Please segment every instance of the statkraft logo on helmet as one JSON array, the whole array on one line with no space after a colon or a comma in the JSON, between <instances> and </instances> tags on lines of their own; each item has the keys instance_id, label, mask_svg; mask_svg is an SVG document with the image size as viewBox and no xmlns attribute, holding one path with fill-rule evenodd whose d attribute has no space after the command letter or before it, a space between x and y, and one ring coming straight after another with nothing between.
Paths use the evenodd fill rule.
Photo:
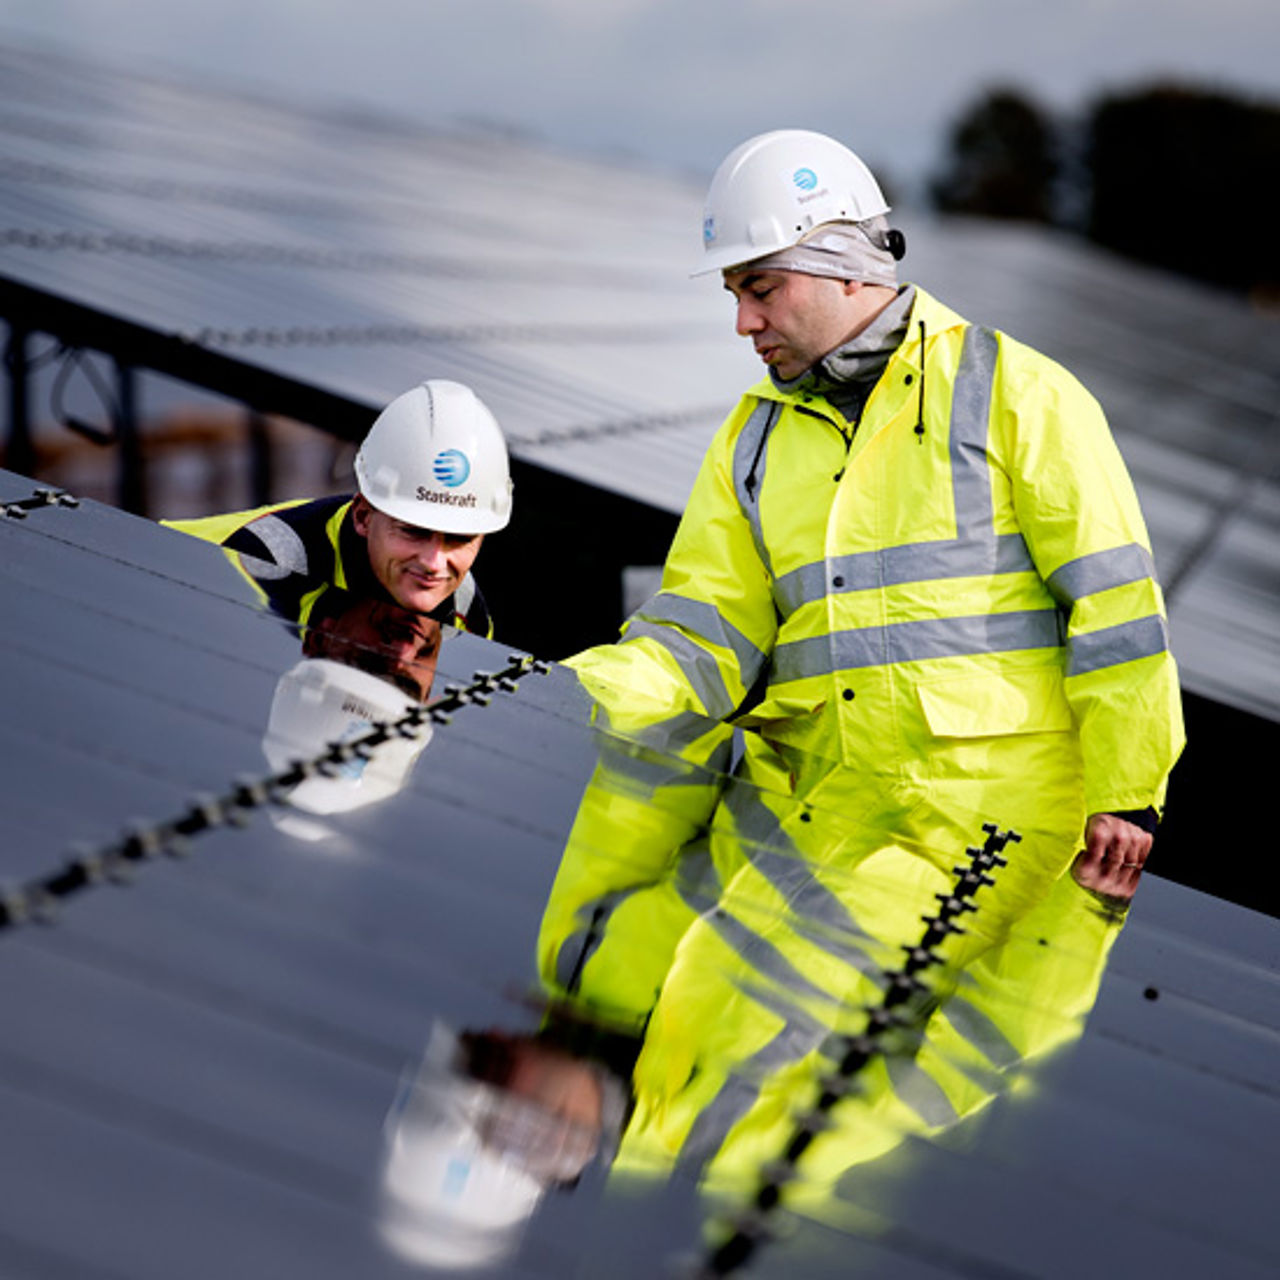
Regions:
<instances>
[{"instance_id":1,"label":"statkraft logo on helmet","mask_svg":"<svg viewBox=\"0 0 1280 1280\"><path fill-rule=\"evenodd\" d=\"M456 488L467 480L471 471L471 465L465 453L457 449L446 449L437 454L433 464L433 474L439 482L449 488Z\"/></svg>"},{"instance_id":2,"label":"statkraft logo on helmet","mask_svg":"<svg viewBox=\"0 0 1280 1280\"><path fill-rule=\"evenodd\" d=\"M477 504L477 497L473 494L461 494L432 490L420 485L416 491L416 499L423 502L465 508L475 508Z\"/></svg>"}]
</instances>

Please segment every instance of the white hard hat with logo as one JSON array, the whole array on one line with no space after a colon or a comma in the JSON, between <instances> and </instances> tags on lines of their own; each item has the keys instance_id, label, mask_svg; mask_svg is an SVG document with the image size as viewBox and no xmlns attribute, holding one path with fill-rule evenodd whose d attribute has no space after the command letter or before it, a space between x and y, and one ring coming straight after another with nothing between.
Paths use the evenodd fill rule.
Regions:
<instances>
[{"instance_id":1,"label":"white hard hat with logo","mask_svg":"<svg viewBox=\"0 0 1280 1280\"><path fill-rule=\"evenodd\" d=\"M458 1072L452 1062L456 1044L453 1034L437 1024L417 1076L406 1080L387 1120L377 1219L381 1239L401 1257L419 1266L454 1269L491 1265L515 1251L523 1228L545 1194L546 1183L522 1163L486 1142L477 1119L491 1088Z\"/></svg>"},{"instance_id":2,"label":"white hard hat with logo","mask_svg":"<svg viewBox=\"0 0 1280 1280\"><path fill-rule=\"evenodd\" d=\"M273 771L284 772L296 761L317 759L332 744L344 744L367 735L375 723L393 723L419 703L390 682L360 669L325 658L305 658L279 678L261 747ZM352 811L383 800L403 789L413 765L431 737L430 724L423 724L414 738L394 736L348 761L327 766L327 771L306 778L288 793L289 808L323 816ZM317 839L329 834L328 829L289 812L272 810L273 819L282 830L302 838Z\"/></svg>"},{"instance_id":3,"label":"white hard hat with logo","mask_svg":"<svg viewBox=\"0 0 1280 1280\"><path fill-rule=\"evenodd\" d=\"M834 221L859 222L888 213L889 207L871 171L851 150L824 134L802 130L778 130L755 136L735 148L723 161L712 179L704 211L703 232L704 260L693 276L729 269L793 246L819 225Z\"/></svg>"},{"instance_id":4,"label":"white hard hat with logo","mask_svg":"<svg viewBox=\"0 0 1280 1280\"><path fill-rule=\"evenodd\" d=\"M491 412L468 387L448 380L428 380L393 400L378 416L356 455L355 471L361 495L377 510L409 525L451 534L470 535L496 532L510 520L512 493L508 455L503 435Z\"/></svg>"}]
</instances>

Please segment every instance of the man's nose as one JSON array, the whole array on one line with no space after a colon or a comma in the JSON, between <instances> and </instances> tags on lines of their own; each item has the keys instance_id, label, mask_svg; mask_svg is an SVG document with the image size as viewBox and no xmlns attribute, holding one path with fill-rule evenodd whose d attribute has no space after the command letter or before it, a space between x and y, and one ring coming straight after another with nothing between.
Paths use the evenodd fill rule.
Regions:
<instances>
[{"instance_id":1,"label":"man's nose","mask_svg":"<svg viewBox=\"0 0 1280 1280\"><path fill-rule=\"evenodd\" d=\"M418 559L433 572L444 572L446 567L445 560L445 548L443 535L436 532L418 542Z\"/></svg>"},{"instance_id":2,"label":"man's nose","mask_svg":"<svg viewBox=\"0 0 1280 1280\"><path fill-rule=\"evenodd\" d=\"M754 300L748 295L744 295L737 300L737 316L736 331L740 336L749 337L763 328L763 320L759 309Z\"/></svg>"}]
</instances>

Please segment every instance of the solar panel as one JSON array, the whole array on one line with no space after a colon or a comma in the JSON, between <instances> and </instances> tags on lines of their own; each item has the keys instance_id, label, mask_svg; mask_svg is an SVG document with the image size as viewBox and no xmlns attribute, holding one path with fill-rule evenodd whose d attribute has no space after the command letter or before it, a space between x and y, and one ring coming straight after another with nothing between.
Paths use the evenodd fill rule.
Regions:
<instances>
[{"instance_id":1,"label":"solar panel","mask_svg":"<svg viewBox=\"0 0 1280 1280\"><path fill-rule=\"evenodd\" d=\"M538 924L562 850L604 742L643 775L698 780L680 760L592 729L592 704L571 672L474 637L446 631L435 663L434 707L361 758L281 723L275 701L301 659L298 634L264 610L220 550L92 502L63 506L12 473L0 473L0 595L6 624L0 636L4 929L0 929L0 1126L0 1256L6 1276L424 1276L402 1234L388 1233L388 1145L434 1027L534 1031L543 1016L533 966ZM1280 1253L1271 1221L1271 1154L1280 1124L1274 1064L1280 1021L1276 972L1280 923L1169 883L1149 881L1119 941L1087 1030L978 1115L936 1136L913 1135L842 1176L821 1213L772 1211L750 1274L1077 1277L1084 1272L1249 1277L1274 1274ZM598 1159L575 1188L544 1198L511 1252L477 1273L513 1276L680 1275L707 1257L706 1224L741 1213L741 1198L704 1196L689 1176L640 1178ZM282 786L266 741L275 732L291 757L330 763ZM97 869L71 892L51 892L68 866ZM392 785L354 794L365 774L382 761Z\"/></svg>"}]
</instances>

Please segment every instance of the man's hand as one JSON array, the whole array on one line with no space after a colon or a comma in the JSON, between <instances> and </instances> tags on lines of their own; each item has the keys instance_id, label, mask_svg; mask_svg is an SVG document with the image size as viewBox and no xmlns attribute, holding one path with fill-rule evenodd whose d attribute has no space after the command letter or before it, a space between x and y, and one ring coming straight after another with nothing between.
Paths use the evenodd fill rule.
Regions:
<instances>
[{"instance_id":1,"label":"man's hand","mask_svg":"<svg viewBox=\"0 0 1280 1280\"><path fill-rule=\"evenodd\" d=\"M1100 813L1089 817L1086 828L1084 849L1077 855L1072 867L1073 878L1081 886L1108 898L1128 902L1134 894L1154 838L1141 828L1112 814Z\"/></svg>"}]
</instances>

